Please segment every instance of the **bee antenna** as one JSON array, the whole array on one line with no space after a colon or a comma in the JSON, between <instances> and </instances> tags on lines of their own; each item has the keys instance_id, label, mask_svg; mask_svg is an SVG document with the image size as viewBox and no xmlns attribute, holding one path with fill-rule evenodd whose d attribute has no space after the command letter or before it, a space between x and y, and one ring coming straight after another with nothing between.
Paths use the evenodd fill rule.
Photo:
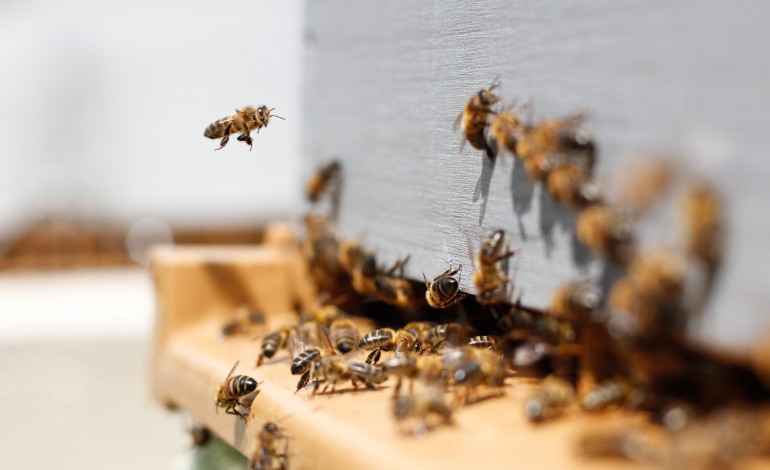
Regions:
<instances>
[{"instance_id":1,"label":"bee antenna","mask_svg":"<svg viewBox=\"0 0 770 470\"><path fill-rule=\"evenodd\" d=\"M282 117L277 115L272 115L271 113L270 117L278 118L282 120L286 120L286 119Z\"/></svg>"}]
</instances>

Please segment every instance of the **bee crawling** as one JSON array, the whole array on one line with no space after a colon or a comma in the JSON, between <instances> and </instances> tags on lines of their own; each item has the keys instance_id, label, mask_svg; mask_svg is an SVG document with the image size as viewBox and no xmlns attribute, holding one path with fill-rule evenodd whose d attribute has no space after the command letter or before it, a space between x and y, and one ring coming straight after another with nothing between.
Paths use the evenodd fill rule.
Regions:
<instances>
[{"instance_id":1,"label":"bee crawling","mask_svg":"<svg viewBox=\"0 0 770 470\"><path fill-rule=\"evenodd\" d=\"M491 115L496 114L492 107L501 99L493 91L500 87L500 82L496 79L490 87L479 91L470 98L455 121L453 128L457 130L462 124L463 138L460 151L462 152L465 142L469 142L473 147L479 150L484 150L487 156L490 160L494 159L496 155L496 150L490 143L487 138L486 132L489 125L489 120Z\"/></svg>"},{"instance_id":2,"label":"bee crawling","mask_svg":"<svg viewBox=\"0 0 770 470\"><path fill-rule=\"evenodd\" d=\"M274 422L267 422L257 435L257 443L255 452L249 463L248 470L284 470L288 469L289 457L289 438L284 429ZM283 442L283 446L279 445Z\"/></svg>"},{"instance_id":3,"label":"bee crawling","mask_svg":"<svg viewBox=\"0 0 770 470\"><path fill-rule=\"evenodd\" d=\"M210 139L216 139L221 138L220 147L214 150L221 150L228 143L230 135L239 132L242 134L236 138L238 141L242 141L249 145L251 151L253 140L249 133L254 129L258 133L260 129L267 126L271 117L275 117L284 120L283 117L270 114L274 108L269 109L263 105L258 107L248 106L236 109L235 113L224 117L215 121L208 126L204 132L204 136Z\"/></svg>"},{"instance_id":4,"label":"bee crawling","mask_svg":"<svg viewBox=\"0 0 770 470\"><path fill-rule=\"evenodd\" d=\"M238 408L240 407L249 408L260 391L258 388L259 383L254 379L248 376L242 375L232 376L240 361L237 361L226 377L223 383L218 386L215 395L215 400L217 407L225 408L225 413L236 415L246 422L246 414L242 413Z\"/></svg>"}]
</instances>

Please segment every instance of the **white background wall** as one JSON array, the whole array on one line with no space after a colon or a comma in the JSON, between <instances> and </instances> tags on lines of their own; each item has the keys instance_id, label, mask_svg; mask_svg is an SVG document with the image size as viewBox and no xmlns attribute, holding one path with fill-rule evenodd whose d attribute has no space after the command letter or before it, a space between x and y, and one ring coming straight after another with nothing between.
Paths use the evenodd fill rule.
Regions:
<instances>
[{"instance_id":1,"label":"white background wall","mask_svg":"<svg viewBox=\"0 0 770 470\"><path fill-rule=\"evenodd\" d=\"M125 223L150 216L173 224L198 226L208 223L254 224L258 220L293 211L299 199L298 159L302 7L299 1L159 1L105 2L90 0L63 3L52 0L10 1L0 1L0 181L0 235L17 230L21 224L53 211ZM201 136L206 125L243 105L265 103L288 121L275 120L255 138L253 151L234 139L221 152L213 152L218 144Z\"/></svg>"}]
</instances>

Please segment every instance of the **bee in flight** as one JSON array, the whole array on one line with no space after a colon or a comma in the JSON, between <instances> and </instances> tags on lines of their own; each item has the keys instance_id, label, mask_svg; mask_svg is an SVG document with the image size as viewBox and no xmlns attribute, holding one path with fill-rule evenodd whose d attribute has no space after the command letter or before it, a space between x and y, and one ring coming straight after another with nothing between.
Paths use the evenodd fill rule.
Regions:
<instances>
[{"instance_id":1,"label":"bee in flight","mask_svg":"<svg viewBox=\"0 0 770 470\"><path fill-rule=\"evenodd\" d=\"M240 407L249 408L254 399L261 392L258 388L259 383L254 379L248 376L242 375L232 376L240 361L237 361L226 377L223 383L218 386L215 395L215 400L217 407L224 407L227 414L232 414L237 415L246 422L246 415L238 409Z\"/></svg>"},{"instance_id":2,"label":"bee in flight","mask_svg":"<svg viewBox=\"0 0 770 470\"><path fill-rule=\"evenodd\" d=\"M221 138L220 147L214 150L220 150L228 143L230 135L239 132L242 134L236 138L238 141L242 141L249 145L251 150L253 142L250 132L255 129L258 133L260 129L267 126L272 116L280 119L285 120L283 117L271 114L273 108L269 109L264 105L258 107L248 106L236 109L235 113L222 118L210 124L204 132L204 136L210 139L216 139Z\"/></svg>"}]
</instances>

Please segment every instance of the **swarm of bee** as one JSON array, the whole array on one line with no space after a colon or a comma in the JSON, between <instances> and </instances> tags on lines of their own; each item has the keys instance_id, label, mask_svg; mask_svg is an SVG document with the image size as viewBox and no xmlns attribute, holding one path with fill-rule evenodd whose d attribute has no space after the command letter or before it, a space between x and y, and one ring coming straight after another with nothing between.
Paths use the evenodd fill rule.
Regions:
<instances>
[{"instance_id":1,"label":"swarm of bee","mask_svg":"<svg viewBox=\"0 0 770 470\"><path fill-rule=\"evenodd\" d=\"M543 379L525 400L522 412L532 423L543 423L579 412L598 413L613 409L646 412L667 437L661 451L642 432L630 431L585 435L579 446L581 454L592 457L614 456L636 461L690 463L689 456L679 455L675 445L706 436L716 449L722 444L703 427L708 423L726 426L754 426L762 437L752 437L751 445L724 447L734 461L770 446L770 432L745 412L748 406L770 400L770 388L750 367L730 361L690 343L685 336L686 326L701 313L722 261L724 234L722 199L714 186L651 158L613 198L592 179L597 149L583 113L535 122L521 117L512 106L497 111L499 81L469 98L456 123L463 131L463 139L492 159L506 151L523 161L524 170L560 203L576 212L575 236L615 274L602 282L578 280L557 288L546 311L534 310L511 298L512 283L505 262L515 255L503 230L487 232L477 251L470 247L475 300L459 288L463 266L450 264L443 273L422 273L424 284L406 276L409 253L386 264L360 239L342 238L332 217L313 212L303 219L306 236L301 246L319 290L327 296L343 294L348 300L345 305L322 301L312 312L301 312L294 323L262 336L257 366L279 354L290 359L289 373L299 377L296 393L332 394L340 387L373 391L392 383L392 415L400 432L419 435L453 423L455 414L464 406L505 395L511 376L519 375ZM653 246L641 245L636 228L667 197L679 211L676 235ZM307 200L316 205L325 197L339 198L343 164L336 160L321 167L308 183ZM218 405L244 419L242 396L257 392L257 381L230 373L216 396ZM369 331L359 331L356 319L364 305L374 305L391 315L392 322ZM288 465L287 452L274 444L286 434L260 432L261 455ZM726 461L716 450L713 455L696 455L716 465ZM487 316L475 324L468 319L467 311ZM442 319L454 314L456 321L434 322L441 311Z\"/></svg>"}]
</instances>

